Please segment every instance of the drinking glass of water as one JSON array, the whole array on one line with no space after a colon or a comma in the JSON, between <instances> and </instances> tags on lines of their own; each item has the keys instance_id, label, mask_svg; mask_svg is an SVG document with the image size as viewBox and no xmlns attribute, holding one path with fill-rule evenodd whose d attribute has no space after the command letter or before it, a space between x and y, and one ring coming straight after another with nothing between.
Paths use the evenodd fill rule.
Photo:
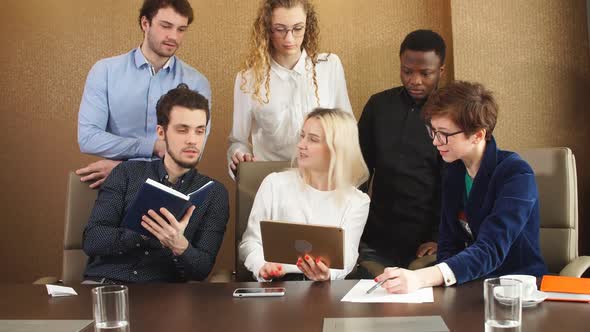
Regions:
<instances>
[{"instance_id":1,"label":"drinking glass of water","mask_svg":"<svg viewBox=\"0 0 590 332\"><path fill-rule=\"evenodd\" d=\"M120 332L129 331L129 311L128 288L122 285L109 285L93 288L92 290L93 312L95 323L95 332L114 331Z\"/></svg>"},{"instance_id":2,"label":"drinking glass of water","mask_svg":"<svg viewBox=\"0 0 590 332\"><path fill-rule=\"evenodd\" d=\"M508 278L491 278L484 281L485 320L485 331L490 332L494 331L497 332L501 331L505 332L520 331L522 319L522 281Z\"/></svg>"}]
</instances>

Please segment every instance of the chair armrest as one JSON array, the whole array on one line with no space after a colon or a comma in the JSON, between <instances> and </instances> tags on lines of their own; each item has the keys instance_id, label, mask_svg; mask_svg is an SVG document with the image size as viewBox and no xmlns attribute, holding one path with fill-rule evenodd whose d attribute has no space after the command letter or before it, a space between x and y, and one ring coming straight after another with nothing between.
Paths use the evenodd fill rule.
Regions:
<instances>
[{"instance_id":1,"label":"chair armrest","mask_svg":"<svg viewBox=\"0 0 590 332\"><path fill-rule=\"evenodd\" d=\"M211 273L207 279L206 280L207 282L214 283L231 282L235 280L233 271L221 269L219 270Z\"/></svg>"},{"instance_id":2,"label":"chair armrest","mask_svg":"<svg viewBox=\"0 0 590 332\"><path fill-rule=\"evenodd\" d=\"M40 285L50 284L61 283L61 282L58 278L49 276L47 277L43 277L38 279L33 282L33 284Z\"/></svg>"},{"instance_id":3,"label":"chair armrest","mask_svg":"<svg viewBox=\"0 0 590 332\"><path fill-rule=\"evenodd\" d=\"M577 277L581 277L584 272L590 268L590 256L581 256L576 258L562 269L558 275L564 276Z\"/></svg>"},{"instance_id":4,"label":"chair armrest","mask_svg":"<svg viewBox=\"0 0 590 332\"><path fill-rule=\"evenodd\" d=\"M434 265L436 261L436 255L432 254L434 255L426 255L422 257L418 258L414 260L409 264L408 269L412 270L416 270Z\"/></svg>"}]
</instances>

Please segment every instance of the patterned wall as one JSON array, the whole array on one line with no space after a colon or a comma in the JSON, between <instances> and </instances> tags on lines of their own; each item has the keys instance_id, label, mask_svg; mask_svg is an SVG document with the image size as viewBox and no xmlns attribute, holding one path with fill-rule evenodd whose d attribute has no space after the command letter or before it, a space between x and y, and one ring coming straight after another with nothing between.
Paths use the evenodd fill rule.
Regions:
<instances>
[{"instance_id":1,"label":"patterned wall","mask_svg":"<svg viewBox=\"0 0 590 332\"><path fill-rule=\"evenodd\" d=\"M120 54L138 46L143 38L136 18L141 1L100 0L23 0L5 2L0 13L0 38L4 50L0 55L1 68L0 89L3 152L0 156L3 167L0 177L0 183L5 190L1 203L4 240L0 242L0 258L7 273L0 274L0 281L29 281L41 275L59 275L61 264L66 173L94 159L80 154L76 141L77 112L87 73L93 64L101 58ZM370 95L399 83L398 46L407 32L422 27L438 30L450 41L449 1L331 0L317 0L322 36L321 51L338 53L344 65L352 104L357 118ZM213 129L200 170L226 184L232 194L235 188L224 167L228 133L231 128L234 80L246 50L249 30L259 2L253 0L235 1L231 0L203 1L191 0L195 13L195 19L179 53L181 58L201 71L210 79L213 92ZM232 268L234 256L233 214L216 268Z\"/></svg>"},{"instance_id":2,"label":"patterned wall","mask_svg":"<svg viewBox=\"0 0 590 332\"><path fill-rule=\"evenodd\" d=\"M590 254L590 212L587 207L590 199L590 158L589 151L590 133L588 129L590 97L590 51L588 45L588 36L585 0L570 1L487 1L483 0L469 1L451 1L454 48L455 78L479 81L495 91L500 107L499 121L495 132L499 145L507 149L520 149L530 147L568 146L573 150L577 160L580 221L580 250Z\"/></svg>"}]
</instances>

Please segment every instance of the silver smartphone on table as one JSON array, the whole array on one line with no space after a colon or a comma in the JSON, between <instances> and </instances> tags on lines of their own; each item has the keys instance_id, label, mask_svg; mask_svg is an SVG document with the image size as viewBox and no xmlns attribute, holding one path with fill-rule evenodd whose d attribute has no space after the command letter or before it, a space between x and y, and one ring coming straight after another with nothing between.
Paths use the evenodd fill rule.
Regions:
<instances>
[{"instance_id":1,"label":"silver smartphone on table","mask_svg":"<svg viewBox=\"0 0 590 332\"><path fill-rule=\"evenodd\" d=\"M237 288L233 293L233 297L275 297L284 296L285 292L285 288L281 287L268 287L266 288Z\"/></svg>"}]
</instances>

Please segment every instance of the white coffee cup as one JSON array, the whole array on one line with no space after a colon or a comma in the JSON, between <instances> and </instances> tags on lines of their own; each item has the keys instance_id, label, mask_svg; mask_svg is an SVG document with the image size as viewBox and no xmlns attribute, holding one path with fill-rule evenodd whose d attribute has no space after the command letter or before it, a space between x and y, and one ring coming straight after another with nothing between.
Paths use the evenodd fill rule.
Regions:
<instances>
[{"instance_id":1,"label":"white coffee cup","mask_svg":"<svg viewBox=\"0 0 590 332\"><path fill-rule=\"evenodd\" d=\"M533 298L533 295L537 289L536 277L531 275L506 275L499 278L504 278L515 279L521 281L522 285L522 298L524 302Z\"/></svg>"}]
</instances>

